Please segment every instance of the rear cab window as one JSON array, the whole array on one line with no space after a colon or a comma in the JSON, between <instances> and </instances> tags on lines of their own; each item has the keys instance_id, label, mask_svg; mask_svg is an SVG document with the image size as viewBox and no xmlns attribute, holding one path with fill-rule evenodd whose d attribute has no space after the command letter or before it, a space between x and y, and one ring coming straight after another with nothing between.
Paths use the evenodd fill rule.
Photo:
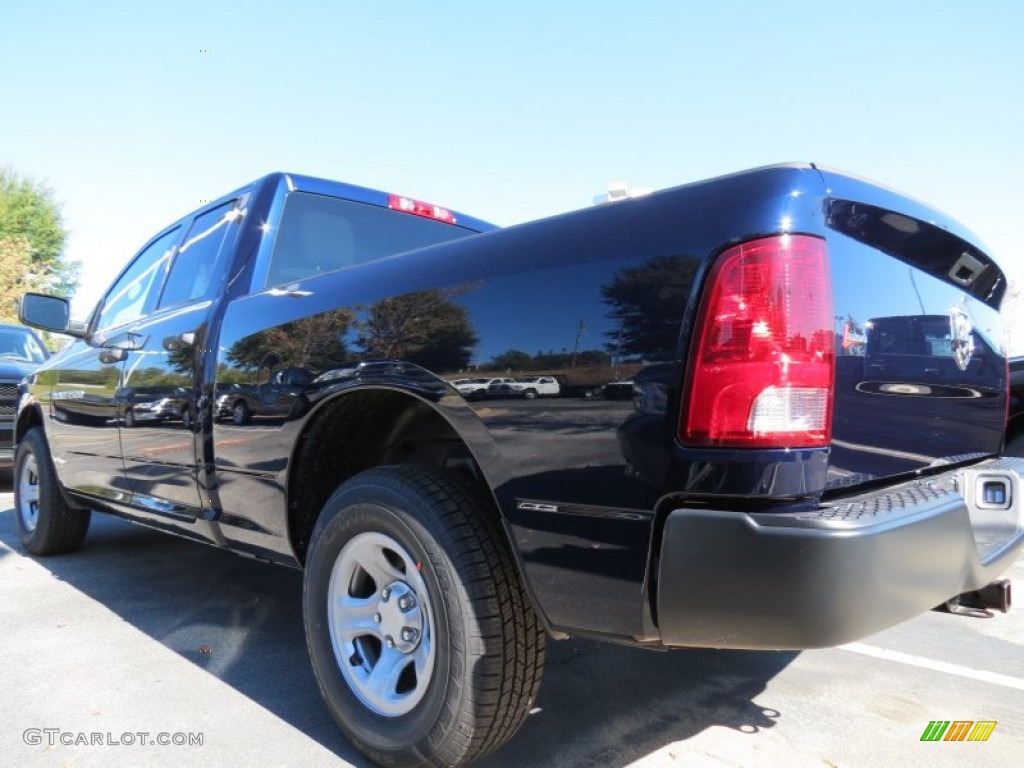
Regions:
<instances>
[{"instance_id":1,"label":"rear cab window","mask_svg":"<svg viewBox=\"0 0 1024 768\"><path fill-rule=\"evenodd\" d=\"M287 196L271 255L263 289L278 286L422 247L475 234L473 230L375 205L305 191L292 191Z\"/></svg>"}]
</instances>

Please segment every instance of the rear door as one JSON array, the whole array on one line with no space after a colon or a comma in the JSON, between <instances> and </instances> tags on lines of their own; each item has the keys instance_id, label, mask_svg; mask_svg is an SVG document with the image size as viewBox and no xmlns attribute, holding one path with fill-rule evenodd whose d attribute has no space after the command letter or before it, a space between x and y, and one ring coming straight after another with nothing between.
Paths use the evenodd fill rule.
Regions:
<instances>
[{"instance_id":1,"label":"rear door","mask_svg":"<svg viewBox=\"0 0 1024 768\"><path fill-rule=\"evenodd\" d=\"M228 246L242 216L238 201L231 200L195 215L181 244L170 261L166 279L151 312L140 319L133 329L142 341L140 348L130 351L125 362L124 385L127 390L148 392L149 410L144 419L138 414L129 428L125 422L121 435L126 474L131 488L133 505L177 520L194 521L210 503L201 496L197 480L197 418L198 366L206 348L208 323L214 299L220 293Z\"/></svg>"}]
</instances>

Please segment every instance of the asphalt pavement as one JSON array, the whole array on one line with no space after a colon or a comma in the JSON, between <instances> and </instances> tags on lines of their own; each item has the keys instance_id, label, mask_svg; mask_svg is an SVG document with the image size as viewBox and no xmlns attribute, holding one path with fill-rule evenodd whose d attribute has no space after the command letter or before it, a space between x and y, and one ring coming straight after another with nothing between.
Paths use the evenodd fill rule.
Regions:
<instances>
[{"instance_id":1,"label":"asphalt pavement","mask_svg":"<svg viewBox=\"0 0 1024 768\"><path fill-rule=\"evenodd\" d=\"M300 611L301 575L95 513L85 547L77 554L51 558L28 558L18 545L9 480L0 492L0 768L163 766L367 766L338 732L322 704L306 654ZM1024 749L1024 607L983 620L933 612L844 648L799 653L688 650L660 653L574 640L549 643L545 679L536 709L514 741L479 768L674 766L1018 766ZM931 721L996 721L986 742L921 742L921 735ZM1024 562L1018 562L1009 574L1024 585Z\"/></svg>"}]
</instances>

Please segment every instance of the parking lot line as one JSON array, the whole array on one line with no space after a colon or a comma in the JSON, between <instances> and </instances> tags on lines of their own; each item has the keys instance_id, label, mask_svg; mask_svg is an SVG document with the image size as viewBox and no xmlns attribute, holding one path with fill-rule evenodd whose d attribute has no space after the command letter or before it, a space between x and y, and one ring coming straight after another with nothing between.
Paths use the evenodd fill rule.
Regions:
<instances>
[{"instance_id":1,"label":"parking lot line","mask_svg":"<svg viewBox=\"0 0 1024 768\"><path fill-rule=\"evenodd\" d=\"M1012 676L941 661L855 642L839 646L838 649L871 657L949 674L1013 689L1024 691L1024 679Z\"/></svg>"}]
</instances>

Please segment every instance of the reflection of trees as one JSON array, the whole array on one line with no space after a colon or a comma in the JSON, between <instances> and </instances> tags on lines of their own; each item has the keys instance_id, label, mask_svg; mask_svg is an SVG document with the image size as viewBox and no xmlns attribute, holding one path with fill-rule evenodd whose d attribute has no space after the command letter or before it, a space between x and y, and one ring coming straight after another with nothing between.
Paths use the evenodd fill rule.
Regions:
<instances>
[{"instance_id":1,"label":"reflection of trees","mask_svg":"<svg viewBox=\"0 0 1024 768\"><path fill-rule=\"evenodd\" d=\"M174 372L158 366L153 367L137 368L132 371L129 383L133 387L138 386L179 387L192 385L192 376Z\"/></svg>"},{"instance_id":2,"label":"reflection of trees","mask_svg":"<svg viewBox=\"0 0 1024 768\"><path fill-rule=\"evenodd\" d=\"M233 344L227 355L229 361L239 368L247 370L256 370L262 365L269 354L274 354L279 359L275 363L284 367L299 367L321 371L342 365L349 356L344 337L356 318L351 310L342 308L293 321L247 336Z\"/></svg>"},{"instance_id":3,"label":"reflection of trees","mask_svg":"<svg viewBox=\"0 0 1024 768\"><path fill-rule=\"evenodd\" d=\"M495 356L492 360L489 367L497 369L514 371L521 370L532 370L535 366L534 357L525 352L515 349L510 349L505 352Z\"/></svg>"},{"instance_id":4,"label":"reflection of trees","mask_svg":"<svg viewBox=\"0 0 1024 768\"><path fill-rule=\"evenodd\" d=\"M219 384L228 384L237 383L244 384L251 383L252 373L231 367L226 362L219 362L217 368L216 380Z\"/></svg>"},{"instance_id":5,"label":"reflection of trees","mask_svg":"<svg viewBox=\"0 0 1024 768\"><path fill-rule=\"evenodd\" d=\"M363 359L403 360L433 371L459 370L467 366L478 338L473 330L466 309L450 300L451 292L426 290L380 300L366 308L338 309L293 321L250 335L235 342L218 368L217 381L223 383L251 383L245 372L254 372L262 367L301 368L319 373L348 364L357 356L350 352L346 340L351 330L358 331L357 343L363 349ZM357 321L356 310L365 313L362 319Z\"/></svg>"},{"instance_id":6,"label":"reflection of trees","mask_svg":"<svg viewBox=\"0 0 1024 768\"><path fill-rule=\"evenodd\" d=\"M120 365L105 365L97 369L77 371L74 380L74 384L79 384L114 389L120 377ZM54 385L61 381L57 370L47 371L48 380L39 379L41 383L50 383ZM71 382L64 381L67 386L72 386Z\"/></svg>"},{"instance_id":7,"label":"reflection of trees","mask_svg":"<svg viewBox=\"0 0 1024 768\"><path fill-rule=\"evenodd\" d=\"M450 371L465 368L470 361L473 348L478 341L465 308L451 301L447 293L436 288L381 300L371 305L364 320L359 323L359 343L370 358L410 361L432 371Z\"/></svg>"},{"instance_id":8,"label":"reflection of trees","mask_svg":"<svg viewBox=\"0 0 1024 768\"><path fill-rule=\"evenodd\" d=\"M615 355L638 356L648 360L668 359L674 355L678 341L680 323L687 304L696 272L697 260L682 256L665 256L651 259L639 266L622 269L613 280L601 288L604 301L613 308L609 315L617 321L618 329L607 334L611 338L605 347Z\"/></svg>"},{"instance_id":9,"label":"reflection of trees","mask_svg":"<svg viewBox=\"0 0 1024 768\"><path fill-rule=\"evenodd\" d=\"M585 350L574 353L568 352L559 353L551 352L546 353L538 352L535 356L517 349L511 349L497 355L485 367L497 370L521 371L551 370L581 367L605 366L611 364L611 357L605 352L601 350Z\"/></svg>"},{"instance_id":10,"label":"reflection of trees","mask_svg":"<svg viewBox=\"0 0 1024 768\"><path fill-rule=\"evenodd\" d=\"M195 331L193 344L182 343L168 350L168 363L172 369L186 376L190 379L194 376L196 355L195 345L204 344L207 336L208 323L204 321Z\"/></svg>"}]
</instances>

